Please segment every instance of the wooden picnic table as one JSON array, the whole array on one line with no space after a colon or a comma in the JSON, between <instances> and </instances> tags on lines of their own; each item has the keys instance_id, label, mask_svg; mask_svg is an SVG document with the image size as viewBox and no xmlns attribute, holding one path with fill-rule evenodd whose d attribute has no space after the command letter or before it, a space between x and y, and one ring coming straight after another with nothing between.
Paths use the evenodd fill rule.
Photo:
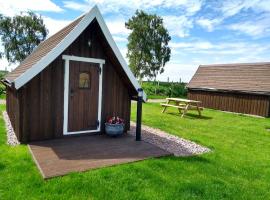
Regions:
<instances>
[{"instance_id":1,"label":"wooden picnic table","mask_svg":"<svg viewBox=\"0 0 270 200\"><path fill-rule=\"evenodd\" d=\"M181 114L181 119L188 111L189 110L197 110L199 115L200 116L201 116L201 112L203 109L204 108L200 107L201 102L199 101L192 100L179 98L166 98L167 102L166 103L162 103L161 106L164 107L162 111L162 113L164 113L168 107L172 107L177 108L180 114ZM183 110L183 114L182 112Z\"/></svg>"}]
</instances>

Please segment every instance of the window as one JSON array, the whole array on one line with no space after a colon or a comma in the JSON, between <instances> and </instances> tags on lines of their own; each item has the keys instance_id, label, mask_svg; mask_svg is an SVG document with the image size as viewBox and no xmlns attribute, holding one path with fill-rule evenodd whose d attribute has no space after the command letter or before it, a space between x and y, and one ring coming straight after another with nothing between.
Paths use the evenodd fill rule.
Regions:
<instances>
[{"instance_id":1,"label":"window","mask_svg":"<svg viewBox=\"0 0 270 200\"><path fill-rule=\"evenodd\" d=\"M79 88L90 88L90 73L85 72L81 72L79 75Z\"/></svg>"}]
</instances>

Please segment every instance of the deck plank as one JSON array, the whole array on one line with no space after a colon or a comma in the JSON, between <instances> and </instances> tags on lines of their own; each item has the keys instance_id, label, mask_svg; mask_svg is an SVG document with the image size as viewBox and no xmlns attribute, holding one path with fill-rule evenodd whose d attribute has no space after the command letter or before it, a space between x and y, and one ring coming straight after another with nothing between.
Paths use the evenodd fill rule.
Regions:
<instances>
[{"instance_id":1,"label":"deck plank","mask_svg":"<svg viewBox=\"0 0 270 200\"><path fill-rule=\"evenodd\" d=\"M170 153L161 149L158 147L143 141L136 142L134 137L127 135L116 138L112 138L105 135L93 135L89 136L70 137L59 139L49 140L29 143L29 147L30 151L44 179L60 176L73 172L79 172L97 168L132 162L155 157L170 155Z\"/></svg>"}]
</instances>

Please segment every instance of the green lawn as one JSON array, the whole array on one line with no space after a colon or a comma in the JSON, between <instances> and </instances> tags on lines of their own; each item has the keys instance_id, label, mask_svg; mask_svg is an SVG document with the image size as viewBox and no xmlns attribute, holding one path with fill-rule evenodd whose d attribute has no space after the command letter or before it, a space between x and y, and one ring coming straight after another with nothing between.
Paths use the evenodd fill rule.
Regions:
<instances>
[{"instance_id":1,"label":"green lawn","mask_svg":"<svg viewBox=\"0 0 270 200\"><path fill-rule=\"evenodd\" d=\"M150 95L146 97L149 99L163 99L167 98L167 96L155 95Z\"/></svg>"},{"instance_id":2,"label":"green lawn","mask_svg":"<svg viewBox=\"0 0 270 200\"><path fill-rule=\"evenodd\" d=\"M4 99L5 101L6 97L6 94L1 94L0 97L0 99Z\"/></svg>"},{"instance_id":3,"label":"green lawn","mask_svg":"<svg viewBox=\"0 0 270 200\"><path fill-rule=\"evenodd\" d=\"M147 99L165 99L170 96L153 95L147 95ZM184 96L179 96L174 98L182 98L186 99L188 97Z\"/></svg>"},{"instance_id":4,"label":"green lawn","mask_svg":"<svg viewBox=\"0 0 270 200\"><path fill-rule=\"evenodd\" d=\"M10 147L5 144L5 132L2 115L0 121L0 199L270 199L270 132L265 129L270 127L270 119L262 119L223 113L216 111L207 110L203 112L204 117L200 119L191 115L181 119L173 109L167 114L160 114L161 109L158 104L144 104L143 111L143 123L200 143L211 148L212 152L201 156L182 158L168 157L149 160L95 170L83 173L73 173L69 175L44 181L33 162L26 146ZM135 119L135 104L133 104L132 119ZM0 110L4 110L3 105Z\"/></svg>"}]
</instances>

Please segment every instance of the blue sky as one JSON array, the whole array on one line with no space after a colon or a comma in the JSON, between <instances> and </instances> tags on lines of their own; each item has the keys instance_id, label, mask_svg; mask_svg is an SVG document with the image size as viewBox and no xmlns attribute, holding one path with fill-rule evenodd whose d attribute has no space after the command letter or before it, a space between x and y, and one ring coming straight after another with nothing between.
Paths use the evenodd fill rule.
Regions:
<instances>
[{"instance_id":1,"label":"blue sky","mask_svg":"<svg viewBox=\"0 0 270 200\"><path fill-rule=\"evenodd\" d=\"M167 78L174 81L189 81L199 64L252 62L269 61L270 49L270 0L229 0L225 1L211 0L153 0L149 1L143 0L139 1L131 0L82 0L78 1L66 0L62 1L46 0L0 0L0 13L11 16L26 10L31 10L42 15L51 35L66 25L78 16L87 11L97 4L119 48L125 57L126 51L127 37L129 33L124 24L134 13L138 9L142 9L150 13L154 13L163 17L165 25L172 37L170 44L172 51L171 60L166 64L164 73L158 76L158 80L167 80ZM4 58L0 62L0 69L5 68L8 64ZM7 68L12 69L16 65L12 65Z\"/></svg>"}]
</instances>

